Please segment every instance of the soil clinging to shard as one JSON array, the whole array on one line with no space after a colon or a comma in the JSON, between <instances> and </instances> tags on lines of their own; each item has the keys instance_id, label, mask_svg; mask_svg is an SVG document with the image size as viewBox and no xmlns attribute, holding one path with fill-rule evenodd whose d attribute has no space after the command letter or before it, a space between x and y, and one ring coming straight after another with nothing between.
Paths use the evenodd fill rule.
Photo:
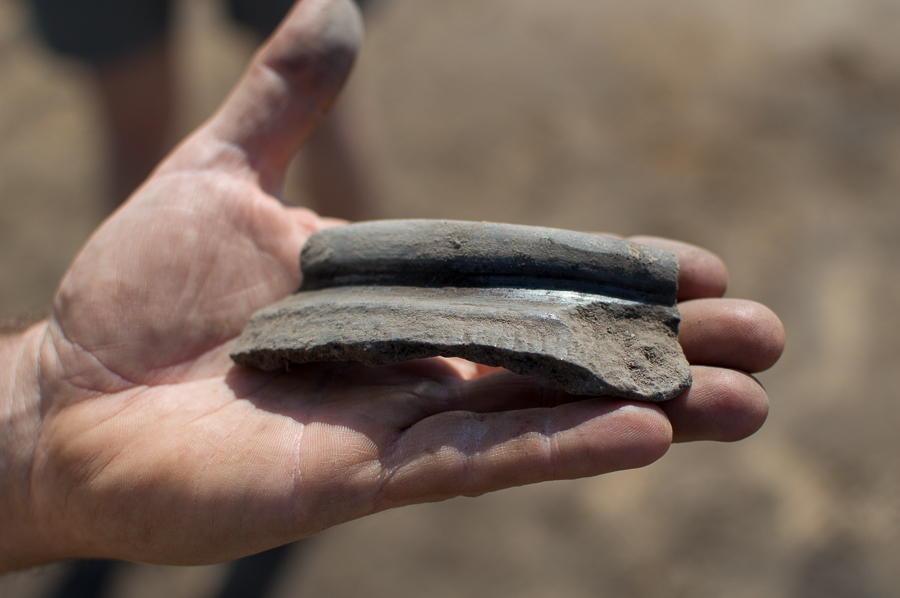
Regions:
<instances>
[{"instance_id":1,"label":"soil clinging to shard","mask_svg":"<svg viewBox=\"0 0 900 598\"><path fill-rule=\"evenodd\" d=\"M691 386L690 368L677 340L680 319L676 303L678 272L677 258L670 252L607 237L554 229L491 223L418 220L383 220L330 228L312 235L300 253L304 282L297 293L254 314L231 354L236 363L270 371L309 362L357 361L374 367L434 356L457 357L555 381L566 391L576 395L609 396L657 402L673 398Z\"/></svg>"}]
</instances>

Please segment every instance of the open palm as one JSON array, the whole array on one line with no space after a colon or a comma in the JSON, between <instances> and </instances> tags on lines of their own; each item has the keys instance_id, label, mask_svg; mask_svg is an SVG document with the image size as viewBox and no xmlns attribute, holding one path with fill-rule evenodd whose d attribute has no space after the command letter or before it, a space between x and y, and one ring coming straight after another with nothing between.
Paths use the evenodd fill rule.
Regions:
<instances>
[{"instance_id":1,"label":"open palm","mask_svg":"<svg viewBox=\"0 0 900 598\"><path fill-rule=\"evenodd\" d=\"M475 494L537 481L585 476L647 464L660 457L673 440L738 439L755 431L765 418L768 398L746 373L768 368L780 355L784 335L776 316L758 304L719 299L727 282L724 268L714 256L690 246L653 239L641 239L673 249L681 259L682 343L694 367L694 388L663 407L606 399L574 400L549 383L500 371L486 374L465 363L436 359L377 369L354 364L306 365L285 373L265 373L233 366L227 353L252 313L296 290L300 283L298 255L307 236L330 223L303 209L286 207L277 200L288 160L334 98L351 67L361 32L358 14L349 0L301 0L281 30L257 57L241 84L216 116L172 154L137 193L97 231L66 275L39 344L40 422L30 463L30 508L45 559L88 556L183 564L214 562L239 557L297 539L343 521L404 504Z\"/></svg>"}]
</instances>

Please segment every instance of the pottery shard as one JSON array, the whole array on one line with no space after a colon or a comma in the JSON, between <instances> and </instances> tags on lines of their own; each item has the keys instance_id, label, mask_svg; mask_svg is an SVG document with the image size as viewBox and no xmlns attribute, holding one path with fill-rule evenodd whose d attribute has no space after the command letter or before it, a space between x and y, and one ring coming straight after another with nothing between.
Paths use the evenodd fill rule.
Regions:
<instances>
[{"instance_id":1,"label":"pottery shard","mask_svg":"<svg viewBox=\"0 0 900 598\"><path fill-rule=\"evenodd\" d=\"M678 261L671 252L601 236L544 228L473 222L411 220L367 222L324 230L311 236L300 255L304 281L298 293L255 314L231 354L237 364L272 370L308 362L357 361L374 367L434 356L456 357L554 381L571 394L662 401L675 397L691 385L690 368L677 341L679 316L676 304Z\"/></svg>"}]
</instances>

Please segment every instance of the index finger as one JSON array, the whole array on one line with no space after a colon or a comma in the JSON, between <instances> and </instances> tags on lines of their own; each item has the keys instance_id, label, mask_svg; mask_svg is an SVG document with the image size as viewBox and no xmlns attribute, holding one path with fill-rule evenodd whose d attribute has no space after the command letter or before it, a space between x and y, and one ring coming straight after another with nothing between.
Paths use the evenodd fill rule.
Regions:
<instances>
[{"instance_id":1,"label":"index finger","mask_svg":"<svg viewBox=\"0 0 900 598\"><path fill-rule=\"evenodd\" d=\"M724 295L728 282L728 273L724 262L716 255L709 251L694 245L664 238L649 236L634 236L625 240L668 250L675 253L678 258L680 270L677 300L682 301L693 299L720 297Z\"/></svg>"}]
</instances>

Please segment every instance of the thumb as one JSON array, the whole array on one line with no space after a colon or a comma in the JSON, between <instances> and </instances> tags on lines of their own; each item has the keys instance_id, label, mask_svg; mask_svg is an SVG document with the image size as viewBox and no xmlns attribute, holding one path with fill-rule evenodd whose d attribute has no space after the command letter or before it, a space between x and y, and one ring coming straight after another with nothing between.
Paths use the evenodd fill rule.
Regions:
<instances>
[{"instance_id":1,"label":"thumb","mask_svg":"<svg viewBox=\"0 0 900 598\"><path fill-rule=\"evenodd\" d=\"M233 169L235 158L256 177L263 189L276 195L280 190L288 164L304 140L334 102L350 73L363 37L362 18L353 0L299 0L276 32L258 52L238 85L223 105L197 136L230 155L225 161ZM207 151L182 154L191 164L179 163L178 167L211 165L210 161L219 162L223 157L216 151L211 155Z\"/></svg>"}]
</instances>

